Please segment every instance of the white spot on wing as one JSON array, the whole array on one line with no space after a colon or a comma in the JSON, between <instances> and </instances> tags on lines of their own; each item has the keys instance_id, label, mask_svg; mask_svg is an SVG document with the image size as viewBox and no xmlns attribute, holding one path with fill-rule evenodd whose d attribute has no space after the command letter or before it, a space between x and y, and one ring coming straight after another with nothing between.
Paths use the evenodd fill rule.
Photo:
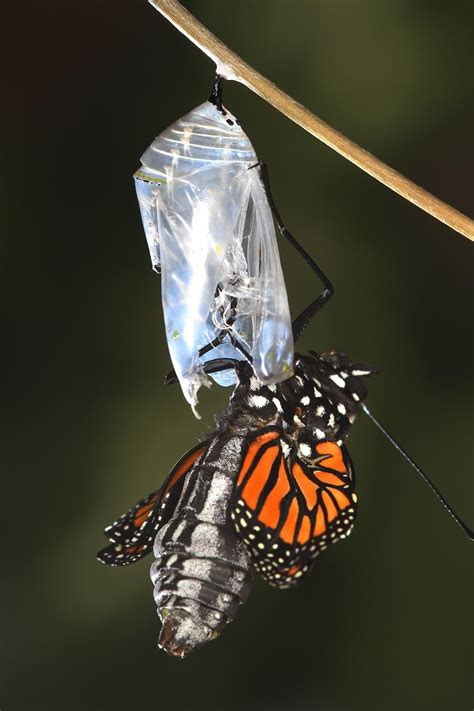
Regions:
<instances>
[{"instance_id":1,"label":"white spot on wing","mask_svg":"<svg viewBox=\"0 0 474 711\"><path fill-rule=\"evenodd\" d=\"M330 378L338 387L343 388L345 387L345 382L343 378L338 374L337 373L329 376Z\"/></svg>"},{"instance_id":2,"label":"white spot on wing","mask_svg":"<svg viewBox=\"0 0 474 711\"><path fill-rule=\"evenodd\" d=\"M298 448L299 452L302 456L310 458L311 454L311 447L306 443L301 443Z\"/></svg>"}]
</instances>

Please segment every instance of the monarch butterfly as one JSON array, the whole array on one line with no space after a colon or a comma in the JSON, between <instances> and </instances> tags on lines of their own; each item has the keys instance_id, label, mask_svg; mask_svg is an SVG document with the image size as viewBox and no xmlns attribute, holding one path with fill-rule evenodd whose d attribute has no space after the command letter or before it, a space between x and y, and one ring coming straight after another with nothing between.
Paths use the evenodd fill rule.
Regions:
<instances>
[{"instance_id":1,"label":"monarch butterfly","mask_svg":"<svg viewBox=\"0 0 474 711\"><path fill-rule=\"evenodd\" d=\"M133 175L153 267L162 273L162 298L167 340L172 361L184 394L196 415L197 393L200 386L209 383L201 365L211 358L222 357L243 359L246 353L251 355L256 376L263 383L277 383L290 375L293 358L293 341L287 295L280 262L272 214L258 172L250 169L259 162L252 145L236 119L222 106L222 80L217 78L211 98L161 132L142 156L142 167ZM223 386L235 383L233 370L213 375ZM202 346L213 342L213 349L201 352Z\"/></svg>"},{"instance_id":2,"label":"monarch butterfly","mask_svg":"<svg viewBox=\"0 0 474 711\"><path fill-rule=\"evenodd\" d=\"M161 489L142 500L104 531L112 543L98 553L99 561L120 567L137 561L154 550L155 561L151 570L155 599L162 624L159 645L170 654L182 657L218 635L235 616L239 605L248 598L253 570L278 589L290 587L307 574L319 552L350 534L357 512L354 469L344 443L359 412L362 408L419 473L470 538L473 532L457 516L430 480L391 437L365 405L366 389L362 378L377 371L369 366L351 362L346 355L334 351L323 354L295 355L292 376L279 383L262 384L255 375L250 353L246 362L235 358L215 358L202 364L205 373L214 374L234 370L238 383L214 433L187 453L173 469ZM295 341L333 292L331 282L285 228L271 195L266 168L261 163L259 171L271 210L281 233L296 247L324 285L321 293L292 324ZM176 382L178 376L172 372L165 382ZM200 349L212 352L212 343Z\"/></svg>"},{"instance_id":3,"label":"monarch butterfly","mask_svg":"<svg viewBox=\"0 0 474 711\"><path fill-rule=\"evenodd\" d=\"M118 566L130 564L150 553L154 544L155 561L151 572L158 612L163 623L159 646L180 657L214 637L234 618L239 604L248 599L253 569L274 587L289 588L308 572L318 552L351 533L357 509L353 467L344 442L366 392L361 379L373 369L351 362L345 355L333 352L321 355L295 356L293 376L279 384L261 385L247 362L219 360L207 362L207 369L233 366L239 379L227 409L212 436L189 451L173 469L161 490L145 498L105 531L112 543L98 554L101 562Z\"/></svg>"}]
</instances>

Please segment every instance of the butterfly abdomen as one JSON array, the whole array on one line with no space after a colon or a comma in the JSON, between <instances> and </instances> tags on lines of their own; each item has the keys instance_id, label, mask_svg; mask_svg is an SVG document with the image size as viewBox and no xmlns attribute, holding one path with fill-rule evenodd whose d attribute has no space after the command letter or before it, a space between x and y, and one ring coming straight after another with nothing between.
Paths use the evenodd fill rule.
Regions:
<instances>
[{"instance_id":1,"label":"butterfly abdomen","mask_svg":"<svg viewBox=\"0 0 474 711\"><path fill-rule=\"evenodd\" d=\"M155 560L151 573L158 613L163 623L159 644L168 653L183 657L195 648L217 636L226 624L234 619L239 605L247 599L251 585L251 565L249 553L244 543L238 539L228 520L229 501L232 494L234 481L232 473L237 465L243 444L241 437L233 437L224 441L216 438L195 471L191 473L172 518L157 534L154 549Z\"/></svg>"}]
</instances>

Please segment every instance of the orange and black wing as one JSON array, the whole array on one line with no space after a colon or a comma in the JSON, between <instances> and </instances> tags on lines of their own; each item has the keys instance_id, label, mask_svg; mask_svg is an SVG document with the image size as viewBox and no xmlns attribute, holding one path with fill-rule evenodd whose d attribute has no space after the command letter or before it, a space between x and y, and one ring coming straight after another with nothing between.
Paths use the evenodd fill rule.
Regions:
<instances>
[{"instance_id":1,"label":"orange and black wing","mask_svg":"<svg viewBox=\"0 0 474 711\"><path fill-rule=\"evenodd\" d=\"M198 444L181 458L173 468L160 490L153 492L141 500L114 523L106 528L104 532L112 543L100 551L97 556L100 561L106 564L114 566L123 566L138 561L151 551L156 533L172 516L182 491L186 476L201 456L207 449L209 442Z\"/></svg>"},{"instance_id":2,"label":"orange and black wing","mask_svg":"<svg viewBox=\"0 0 474 711\"><path fill-rule=\"evenodd\" d=\"M251 553L255 569L272 585L283 588L288 587L299 580L310 568L315 557L330 544L345 537L351 532L356 512L356 500L353 471L349 456L345 447L329 440L316 441L311 444L304 443L304 457L298 448L290 442L279 428L272 427L260 431L249 438L236 483L231 508L231 517L238 535L243 539Z\"/></svg>"}]
</instances>

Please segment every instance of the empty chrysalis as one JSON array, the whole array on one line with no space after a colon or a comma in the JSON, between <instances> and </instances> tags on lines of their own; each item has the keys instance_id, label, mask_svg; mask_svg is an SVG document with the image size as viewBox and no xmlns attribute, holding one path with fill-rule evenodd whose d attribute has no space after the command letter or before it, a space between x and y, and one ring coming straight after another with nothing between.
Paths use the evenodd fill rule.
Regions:
<instances>
[{"instance_id":1,"label":"empty chrysalis","mask_svg":"<svg viewBox=\"0 0 474 711\"><path fill-rule=\"evenodd\" d=\"M210 383L202 365L209 359L226 358L251 361L257 380L263 384L276 384L292 375L293 339L287 295L281 266L272 214L258 170L258 159L250 141L235 118L221 104L219 79L211 98L171 125L156 138L141 158L142 166L134 175L137 194L153 267L162 274L162 298L167 340L173 365L186 399L195 411L199 386ZM236 383L234 370L212 374L213 379L224 386Z\"/></svg>"}]
</instances>

